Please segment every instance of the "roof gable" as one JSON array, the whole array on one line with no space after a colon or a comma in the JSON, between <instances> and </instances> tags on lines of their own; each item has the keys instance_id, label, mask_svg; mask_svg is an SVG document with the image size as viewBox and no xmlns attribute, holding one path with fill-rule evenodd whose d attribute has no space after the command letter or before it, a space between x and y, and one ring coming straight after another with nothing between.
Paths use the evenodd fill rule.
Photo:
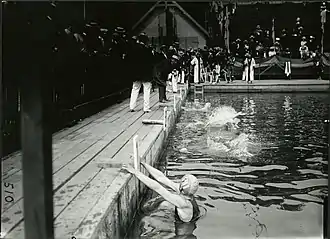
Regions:
<instances>
[{"instance_id":1,"label":"roof gable","mask_svg":"<svg viewBox=\"0 0 330 239\"><path fill-rule=\"evenodd\" d=\"M137 23L133 26L132 31L134 32L138 31L145 22L154 15L156 11L159 11L166 6L171 8L175 10L180 13L180 14L184 19L188 21L201 33L206 37L209 38L209 34L208 33L195 19L176 2L174 1L170 1L166 2L162 1L158 1L154 6L147 11Z\"/></svg>"}]
</instances>

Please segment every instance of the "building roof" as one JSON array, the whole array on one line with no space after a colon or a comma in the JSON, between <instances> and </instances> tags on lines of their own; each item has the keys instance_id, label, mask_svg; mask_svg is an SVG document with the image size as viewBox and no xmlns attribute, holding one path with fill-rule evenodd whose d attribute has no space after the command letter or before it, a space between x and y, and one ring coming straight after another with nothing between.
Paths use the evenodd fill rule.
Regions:
<instances>
[{"instance_id":1,"label":"building roof","mask_svg":"<svg viewBox=\"0 0 330 239\"><path fill-rule=\"evenodd\" d=\"M164 10L165 6L166 6L176 10L180 12L184 18L188 21L199 31L208 38L209 38L209 34L186 10L175 1L167 1L166 3L163 1L157 1L155 5L148 10L137 23L133 26L132 31L135 32L139 30L143 24L144 23L153 15L155 11L163 8Z\"/></svg>"}]
</instances>

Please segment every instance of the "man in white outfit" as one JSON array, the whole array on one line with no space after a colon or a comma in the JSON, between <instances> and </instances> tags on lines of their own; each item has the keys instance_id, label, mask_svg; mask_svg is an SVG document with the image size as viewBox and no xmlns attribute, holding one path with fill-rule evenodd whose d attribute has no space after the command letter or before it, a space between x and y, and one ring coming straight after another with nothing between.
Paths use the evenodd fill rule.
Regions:
<instances>
[{"instance_id":1,"label":"man in white outfit","mask_svg":"<svg viewBox=\"0 0 330 239\"><path fill-rule=\"evenodd\" d=\"M130 101L130 111L134 113L137 101L137 100L142 83L143 85L144 101L144 105L143 109L145 113L150 112L150 96L152 85L151 80L152 82L153 70L153 55L151 50L147 46L148 38L146 34L142 33L138 38L139 42L135 46L130 58L131 69L134 70L134 78Z\"/></svg>"},{"instance_id":2,"label":"man in white outfit","mask_svg":"<svg viewBox=\"0 0 330 239\"><path fill-rule=\"evenodd\" d=\"M246 79L247 83L252 83L252 82L254 79L254 69L256 65L254 58L248 53L244 56L246 56L246 59L244 61L244 69L242 79L244 82Z\"/></svg>"},{"instance_id":3,"label":"man in white outfit","mask_svg":"<svg viewBox=\"0 0 330 239\"><path fill-rule=\"evenodd\" d=\"M174 55L173 54L172 58L175 63L174 64L174 68L170 74L170 76L169 76L171 80L172 86L172 91L173 93L177 93L178 89L179 72L177 68L178 68L178 60L179 60L178 56Z\"/></svg>"},{"instance_id":4,"label":"man in white outfit","mask_svg":"<svg viewBox=\"0 0 330 239\"><path fill-rule=\"evenodd\" d=\"M193 75L194 79L194 83L197 84L199 83L199 75L200 67L200 63L197 57L197 55L194 51L192 54L192 56L191 65L195 66L194 67Z\"/></svg>"}]
</instances>

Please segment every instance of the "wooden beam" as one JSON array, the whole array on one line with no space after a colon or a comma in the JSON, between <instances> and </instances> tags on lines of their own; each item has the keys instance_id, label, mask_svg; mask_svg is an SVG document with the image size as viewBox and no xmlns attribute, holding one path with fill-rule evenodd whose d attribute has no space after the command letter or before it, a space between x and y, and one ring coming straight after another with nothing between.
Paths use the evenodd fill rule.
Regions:
<instances>
[{"instance_id":1,"label":"wooden beam","mask_svg":"<svg viewBox=\"0 0 330 239\"><path fill-rule=\"evenodd\" d=\"M3 114L4 110L4 106L3 101L4 103L3 90L3 83L2 74L0 74L0 160L2 160L3 156L3 136L4 128L3 130L4 120ZM2 49L2 28L1 26L0 28L0 55L3 56ZM0 16L3 16L3 7L4 3L1 3L0 8ZM2 72L2 64L0 64L0 72ZM2 17L0 20L0 25L2 26ZM1 162L0 170L2 173L2 164Z\"/></svg>"},{"instance_id":2,"label":"wooden beam","mask_svg":"<svg viewBox=\"0 0 330 239\"><path fill-rule=\"evenodd\" d=\"M162 0L157 1L141 18L132 28L132 30L133 32L137 30L141 24L145 21L154 10L155 9L156 9Z\"/></svg>"},{"instance_id":3,"label":"wooden beam","mask_svg":"<svg viewBox=\"0 0 330 239\"><path fill-rule=\"evenodd\" d=\"M28 49L22 53L26 58L27 62L32 62L24 74L25 78L21 81L22 103L21 119L22 125L21 131L22 149L23 183L25 239L54 239L53 220L53 198L52 167L52 137L50 125L51 114L50 110L52 107L50 90L47 90L50 84L49 79L49 69L52 64L50 61L50 52L47 48L49 41L47 41L49 32L41 30L48 27L41 18L36 18L36 22L31 24L26 30L29 34L25 40ZM28 16L33 18L38 9L38 6L33 6Z\"/></svg>"},{"instance_id":4,"label":"wooden beam","mask_svg":"<svg viewBox=\"0 0 330 239\"><path fill-rule=\"evenodd\" d=\"M193 23L198 30L202 33L208 38L210 37L208 32L191 16L182 6L175 1L172 1L172 5L173 3L177 9L179 9L183 15L185 17Z\"/></svg>"}]
</instances>

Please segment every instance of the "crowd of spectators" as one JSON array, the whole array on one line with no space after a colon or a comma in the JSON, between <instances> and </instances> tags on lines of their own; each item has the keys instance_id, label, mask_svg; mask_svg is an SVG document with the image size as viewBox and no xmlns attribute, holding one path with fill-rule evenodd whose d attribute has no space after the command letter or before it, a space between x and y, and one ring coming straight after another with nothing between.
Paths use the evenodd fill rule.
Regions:
<instances>
[{"instance_id":1,"label":"crowd of spectators","mask_svg":"<svg viewBox=\"0 0 330 239\"><path fill-rule=\"evenodd\" d=\"M250 53L252 57L259 58L264 58L273 56L277 55L289 58L297 58L306 59L310 57L313 57L320 52L320 48L317 41L316 37L312 35L308 35L305 31L300 16L296 20L295 26L290 30L283 28L281 32L278 37L272 36L271 31L266 29L262 29L260 25L257 25L255 29L251 34L248 39L242 40L239 38L232 42L230 48L231 51L235 56L243 58L246 53Z\"/></svg>"}]
</instances>

